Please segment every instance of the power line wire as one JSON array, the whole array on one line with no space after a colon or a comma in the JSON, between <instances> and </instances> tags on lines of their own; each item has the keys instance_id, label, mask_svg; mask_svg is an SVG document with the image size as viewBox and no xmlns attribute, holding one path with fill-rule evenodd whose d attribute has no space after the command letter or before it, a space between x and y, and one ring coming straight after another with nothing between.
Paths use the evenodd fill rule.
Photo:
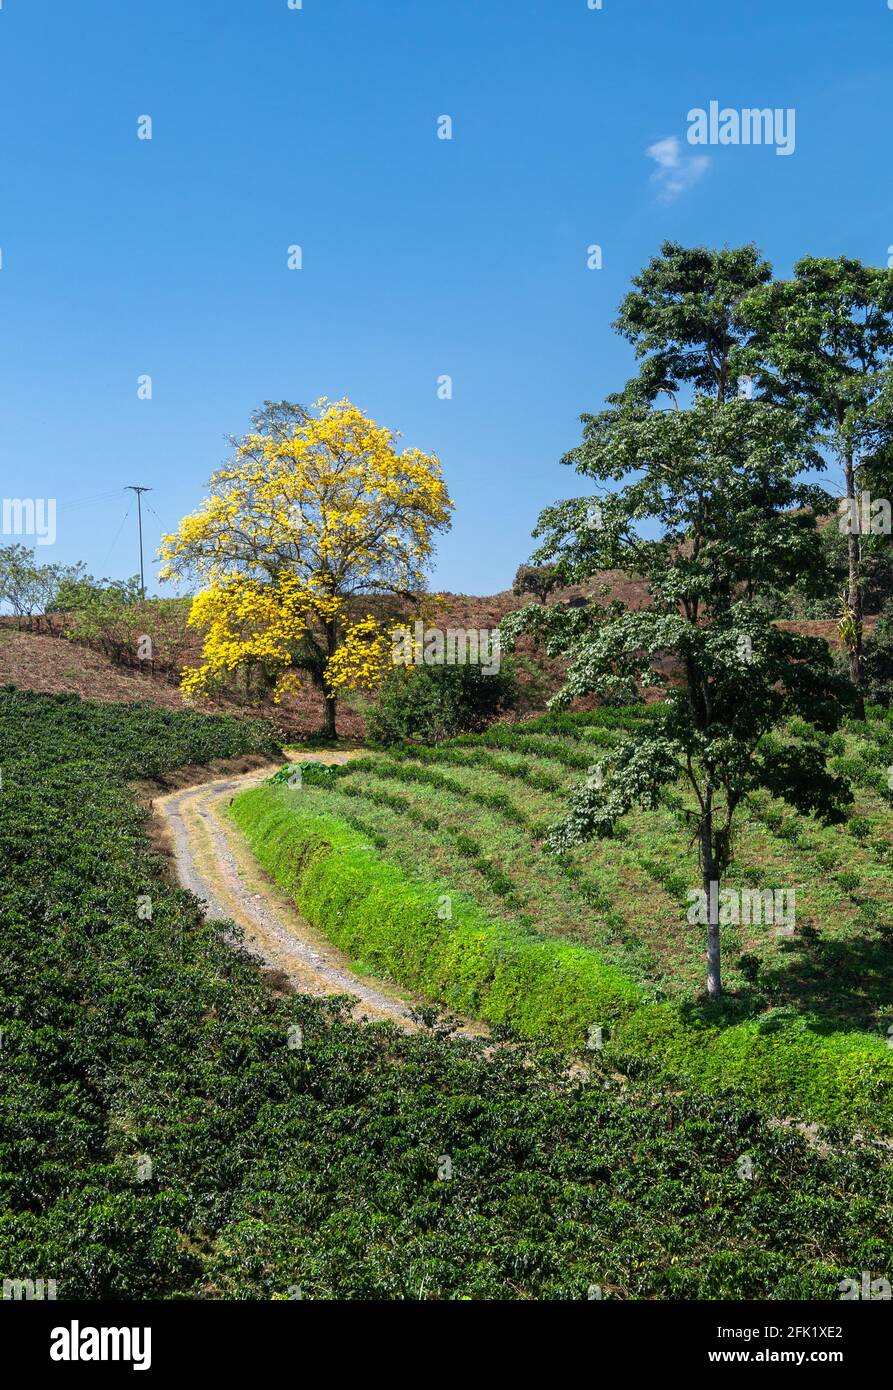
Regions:
<instances>
[{"instance_id":1,"label":"power line wire","mask_svg":"<svg viewBox=\"0 0 893 1390\"><path fill-rule=\"evenodd\" d=\"M129 506L120 524L103 563L102 569L108 565L112 553L119 539L124 526L129 516L131 508Z\"/></svg>"},{"instance_id":2,"label":"power line wire","mask_svg":"<svg viewBox=\"0 0 893 1390\"><path fill-rule=\"evenodd\" d=\"M74 499L57 503L57 511L62 509L69 510L74 507L78 507L105 501L119 496L119 490L98 495L93 497Z\"/></svg>"}]
</instances>

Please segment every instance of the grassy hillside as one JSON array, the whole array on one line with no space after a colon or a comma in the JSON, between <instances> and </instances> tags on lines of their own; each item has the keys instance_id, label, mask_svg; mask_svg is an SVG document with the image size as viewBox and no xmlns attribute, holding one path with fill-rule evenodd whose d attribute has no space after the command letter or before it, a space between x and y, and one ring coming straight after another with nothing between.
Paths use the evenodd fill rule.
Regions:
<instances>
[{"instance_id":1,"label":"grassy hillside","mask_svg":"<svg viewBox=\"0 0 893 1390\"><path fill-rule=\"evenodd\" d=\"M893 761L893 724L880 718L837 736L837 764L855 784L856 802L847 825L828 829L765 797L753 799L740 829L730 887L795 890L797 928L791 938L760 922L723 928L728 995L722 1010L694 1004L704 976L704 928L688 921L688 893L700 880L676 793L657 810L630 815L617 836L555 858L542 846L546 828L560 816L565 795L619 735L650 719L649 707L543 718L427 749L408 747L306 778L300 792L281 782L245 794L234 810L263 863L293 892L301 909L368 966L474 1014L581 1047L593 1026L606 1026L617 1046L665 1058L712 1086L723 1076L750 1081L777 1101L824 1118L856 1117L869 1123L878 1108L893 1133L893 1059L885 1033L893 1018L893 842L887 769ZM436 904L444 894L452 898L452 921L439 917Z\"/></svg>"},{"instance_id":2,"label":"grassy hillside","mask_svg":"<svg viewBox=\"0 0 893 1390\"><path fill-rule=\"evenodd\" d=\"M127 782L211 758L273 751L264 728L242 722L0 690L0 1058L0 1276L57 1279L62 1298L699 1298L836 1298L839 1280L885 1265L893 1229L893 1186L887 1152L833 1134L817 1148L796 1132L766 1123L743 1095L693 1096L660 1092L647 1068L640 1077L597 1052L571 1072L555 1053L350 1024L336 1002L274 995L250 961L226 945L189 895L170 887L146 847L143 821Z\"/></svg>"}]
</instances>

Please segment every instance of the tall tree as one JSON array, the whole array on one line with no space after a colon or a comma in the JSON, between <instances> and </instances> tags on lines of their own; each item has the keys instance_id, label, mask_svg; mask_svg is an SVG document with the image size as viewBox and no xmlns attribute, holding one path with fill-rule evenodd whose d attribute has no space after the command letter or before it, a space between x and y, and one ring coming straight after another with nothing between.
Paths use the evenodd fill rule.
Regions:
<instances>
[{"instance_id":1,"label":"tall tree","mask_svg":"<svg viewBox=\"0 0 893 1390\"><path fill-rule=\"evenodd\" d=\"M696 398L690 410L658 410L639 405L586 417L583 444L567 458L584 477L623 484L602 501L595 526L587 498L562 502L542 513L536 532L543 540L534 560L557 564L566 582L580 582L602 569L619 568L647 580L651 606L634 613L617 601L605 609L531 606L504 619L503 632L509 645L525 629L543 636L551 653L568 660L568 679L555 704L594 693L608 698L667 683L667 658L672 664L669 688L650 733L622 743L603 778L586 780L573 794L568 815L551 833L552 847L560 850L594 836L607 836L633 804L655 806L667 785L681 778L690 793L684 810L698 848L703 892L707 903L707 992L712 999L722 995L718 901L721 881L732 859L734 818L747 795L759 786L824 819L840 818L850 793L826 768L826 736L840 720L847 683L835 675L826 643L778 629L760 606L741 599L744 575L756 586L783 582L824 566L815 515L829 500L819 489L801 484L798 476L817 461L796 417L779 405L757 400ZM779 732L794 714L802 719L798 735Z\"/></svg>"},{"instance_id":2,"label":"tall tree","mask_svg":"<svg viewBox=\"0 0 893 1390\"><path fill-rule=\"evenodd\" d=\"M818 430L823 444L841 466L845 496L841 521L847 535L848 583L841 632L849 651L850 675L857 692L856 714L864 718L863 683L864 552L873 544L864 531L861 493L871 484L883 488L889 505L893 448L891 365L893 361L893 271L867 266L857 260L806 257L795 265L793 278L755 289L741 305L741 315L753 334L747 355L766 395L798 411L807 427ZM882 543L891 543L888 529Z\"/></svg>"},{"instance_id":3,"label":"tall tree","mask_svg":"<svg viewBox=\"0 0 893 1390\"><path fill-rule=\"evenodd\" d=\"M753 243L733 248L686 247L668 240L637 276L621 304L614 328L633 345L640 368L620 392L608 397L608 403L619 409L644 405L658 406L666 398L681 410L696 395L720 405L737 398L750 398L760 390L755 328L743 309L752 295L772 283L772 267ZM827 590L831 578L810 565L796 576L795 587L809 599ZM750 600L757 594L757 574L750 572L747 554L741 554L739 568L740 591ZM771 587L769 572L763 565L758 582L763 589ZM816 493L826 511L833 508L832 498ZM592 417L583 415L584 428ZM817 467L824 465L817 455Z\"/></svg>"},{"instance_id":4,"label":"tall tree","mask_svg":"<svg viewBox=\"0 0 893 1390\"><path fill-rule=\"evenodd\" d=\"M687 248L669 240L632 281L633 288L623 300L614 328L633 345L641 364L637 376L610 402L652 402L662 394L674 396L684 387L722 402L741 393L740 381L752 332L739 311L745 295L771 281L772 269L754 245L717 250L703 247Z\"/></svg>"},{"instance_id":5,"label":"tall tree","mask_svg":"<svg viewBox=\"0 0 893 1390\"><path fill-rule=\"evenodd\" d=\"M410 447L399 452L395 436L347 401L320 401L311 409L285 402L267 404L252 417L252 430L244 438L231 440L234 457L212 477L205 503L162 542L163 579L196 574L205 585L193 602L190 621L205 629L202 667L184 673L184 690L189 694L206 691L215 679L238 668L259 668L275 685L276 698L298 683L297 672L305 668L324 693L326 735L336 735L337 688L350 679L363 680L379 665L381 632L374 614L356 617L362 595L415 595L425 588L425 570L433 552L433 533L449 529L452 506L437 458Z\"/></svg>"}]
</instances>

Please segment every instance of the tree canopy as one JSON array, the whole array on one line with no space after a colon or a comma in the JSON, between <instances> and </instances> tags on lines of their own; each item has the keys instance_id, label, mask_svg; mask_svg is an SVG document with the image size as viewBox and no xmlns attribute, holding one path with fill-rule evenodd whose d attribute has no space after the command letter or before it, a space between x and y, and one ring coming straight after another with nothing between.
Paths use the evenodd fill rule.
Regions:
<instances>
[{"instance_id":1,"label":"tree canopy","mask_svg":"<svg viewBox=\"0 0 893 1390\"><path fill-rule=\"evenodd\" d=\"M893 470L893 271L864 265L859 260L805 257L795 265L792 279L775 281L749 292L739 310L752 333L746 356L764 394L797 414L841 467L845 493L841 524L847 538L848 581L839 630L849 652L851 680L857 691L857 709L864 716L863 614L866 577L865 562L873 548L890 544L889 507ZM885 498L889 520L877 539L865 528L861 492L873 488Z\"/></svg>"},{"instance_id":2,"label":"tree canopy","mask_svg":"<svg viewBox=\"0 0 893 1390\"><path fill-rule=\"evenodd\" d=\"M841 818L852 794L827 768L828 738L850 703L851 685L835 672L826 642L779 629L756 598L785 584L822 591L828 562L817 531L818 516L833 509L833 498L803 477L824 464L810 421L784 401L731 389L737 372L749 363L755 335L742 316L741 301L771 273L752 247L714 253L668 245L639 278L621 310L620 325L645 359L641 372L596 415L583 415L583 442L562 461L603 487L599 494L561 502L543 511L534 534L541 540L533 562L555 565L564 582L582 582L604 569L617 568L648 581L649 607L632 612L619 602L577 610L533 605L504 619L503 632L510 644L524 630L536 633L569 664L566 684L552 703L560 706L579 696L628 697L650 687L668 688L650 731L621 744L607 765L576 788L566 817L549 836L559 852L594 835L607 836L634 805L655 806L681 778L689 793L680 811L688 819L699 856L703 891L711 905L707 926L707 991L714 998L722 993L717 893L732 858L734 819L743 799L758 786L827 821ZM674 396L683 384L693 391L687 405L660 406L660 395Z\"/></svg>"},{"instance_id":3,"label":"tree canopy","mask_svg":"<svg viewBox=\"0 0 893 1390\"><path fill-rule=\"evenodd\" d=\"M233 456L211 479L208 498L162 542L163 578L175 580L191 573L204 584L194 600L190 620L205 631L202 666L185 672L183 689L192 694L206 691L220 674L240 667L259 670L275 687L277 699L306 671L325 692L327 733L335 733L336 692L340 685L375 681L382 665L384 630L377 615L357 611L360 596L383 595L413 597L423 590L435 533L449 528L452 505L436 457L414 448L398 449L397 437L347 401L320 401L311 409L285 402L267 404L253 416L251 432L232 441Z\"/></svg>"}]
</instances>

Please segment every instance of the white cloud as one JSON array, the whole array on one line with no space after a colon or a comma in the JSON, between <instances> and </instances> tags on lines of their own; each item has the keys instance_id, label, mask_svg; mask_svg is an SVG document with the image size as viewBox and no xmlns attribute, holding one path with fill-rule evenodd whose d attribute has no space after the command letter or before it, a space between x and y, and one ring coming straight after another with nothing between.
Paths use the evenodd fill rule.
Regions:
<instances>
[{"instance_id":1,"label":"white cloud","mask_svg":"<svg viewBox=\"0 0 893 1390\"><path fill-rule=\"evenodd\" d=\"M689 155L684 153L680 139L675 136L670 136L653 143L646 151L647 156L656 162L657 167L652 175L652 181L657 187L661 201L671 201L698 182L710 166L710 158L705 155Z\"/></svg>"}]
</instances>

